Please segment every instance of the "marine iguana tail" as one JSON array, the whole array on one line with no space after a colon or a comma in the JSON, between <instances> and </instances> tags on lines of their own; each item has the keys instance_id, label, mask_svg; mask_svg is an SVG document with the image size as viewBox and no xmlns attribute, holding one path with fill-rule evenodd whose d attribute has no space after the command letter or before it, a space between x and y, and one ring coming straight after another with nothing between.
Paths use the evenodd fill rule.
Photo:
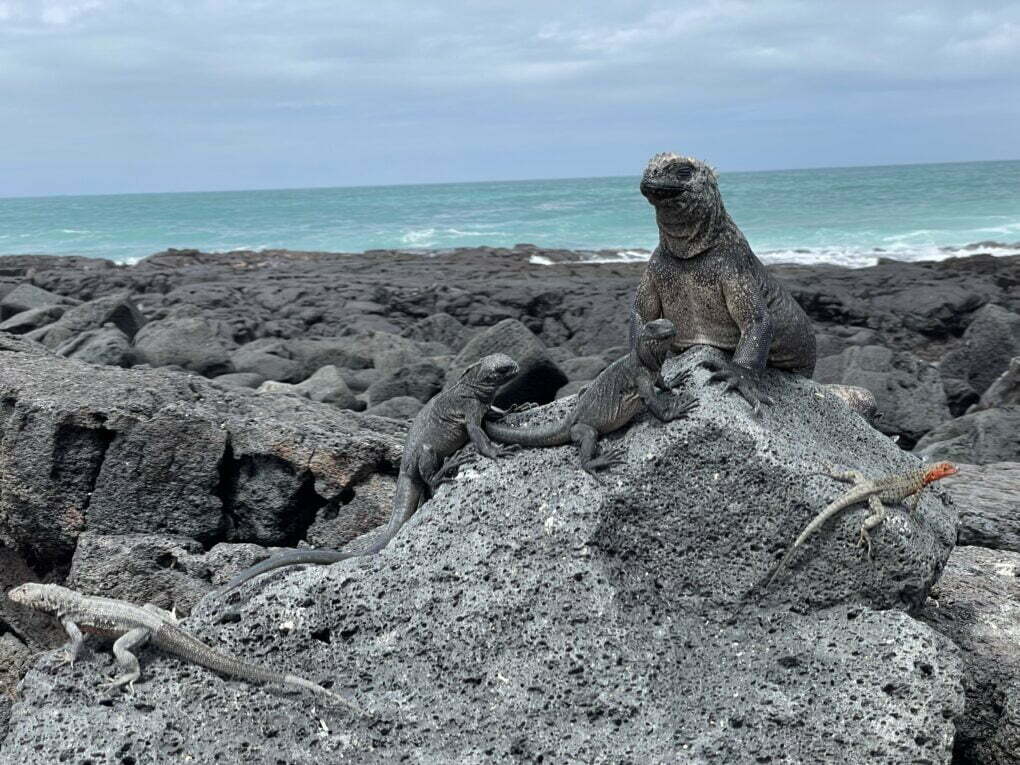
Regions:
<instances>
[{"instance_id":1,"label":"marine iguana tail","mask_svg":"<svg viewBox=\"0 0 1020 765\"><path fill-rule=\"evenodd\" d=\"M481 426L497 390L519 372L517 362L503 354L492 354L467 368L454 385L436 395L421 409L412 422L405 444L393 502L393 509L388 525L362 548L342 552L334 550L296 550L275 555L239 573L216 592L220 597L253 577L281 567L302 564L330 564L351 558L375 554L387 546L422 503L446 477L454 463L447 459L470 441L481 455L491 459L499 458L509 451L492 443Z\"/></svg>"},{"instance_id":2,"label":"marine iguana tail","mask_svg":"<svg viewBox=\"0 0 1020 765\"><path fill-rule=\"evenodd\" d=\"M644 325L631 352L609 366L585 389L579 394L573 411L561 420L537 426L515 427L503 423L485 422L486 431L496 442L535 447L552 447L574 442L580 446L582 468L590 473L622 463L623 450L619 448L595 457L598 437L623 427L647 407L661 421L668 421L682 417L698 405L693 397L678 401L668 394L657 392L656 387L667 389L661 379L661 367L670 350L676 331L671 321L660 319Z\"/></svg>"}]
</instances>

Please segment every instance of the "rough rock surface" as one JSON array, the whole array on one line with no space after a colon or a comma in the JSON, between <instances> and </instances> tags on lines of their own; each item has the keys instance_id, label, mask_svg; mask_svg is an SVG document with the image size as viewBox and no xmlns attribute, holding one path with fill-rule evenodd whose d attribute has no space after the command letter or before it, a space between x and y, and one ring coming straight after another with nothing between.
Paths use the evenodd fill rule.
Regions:
<instances>
[{"instance_id":1,"label":"rough rock surface","mask_svg":"<svg viewBox=\"0 0 1020 765\"><path fill-rule=\"evenodd\" d=\"M352 693L369 717L227 681L146 648L136 692L101 704L95 681L105 656L64 668L47 657L27 674L0 762L17 762L36 750L79 759L242 761L247 758L295 763L334 761L497 761L948 762L962 700L958 661L947 641L899 610L875 611L870 606L920 606L951 549L956 512L939 491L928 493L913 518L898 509L877 535L872 563L854 546L863 509L852 509L818 535L764 604L739 602L808 518L844 487L809 473L827 459L875 474L917 463L840 404L817 396L817 384L767 371L764 386L777 402L757 422L739 400L710 385L704 369L694 375L702 407L691 419L666 425L646 419L608 441L627 447L627 463L598 482L578 469L575 448L528 450L498 461L480 460L440 490L382 555L331 566L278 572L248 585L238 619L220 623L220 603L204 598L184 625L204 639L253 660L302 673ZM563 402L529 416L544 417L570 404Z\"/></svg>"},{"instance_id":2,"label":"rough rock surface","mask_svg":"<svg viewBox=\"0 0 1020 765\"><path fill-rule=\"evenodd\" d=\"M66 297L48 291L28 283L23 283L6 293L0 301L0 318L7 319L24 311L60 304L67 305L70 301Z\"/></svg>"},{"instance_id":3,"label":"rough rock surface","mask_svg":"<svg viewBox=\"0 0 1020 765\"><path fill-rule=\"evenodd\" d=\"M914 452L930 461L945 460L977 464L983 464L1006 461L1020 461L1020 405L978 411L947 421L934 428L918 441L914 448Z\"/></svg>"},{"instance_id":4,"label":"rough rock surface","mask_svg":"<svg viewBox=\"0 0 1020 765\"><path fill-rule=\"evenodd\" d=\"M819 359L813 378L820 382L861 386L871 391L875 396L881 416L876 426L884 433L900 436L906 446L914 444L921 436L947 419L949 414L941 379L936 368L907 352L897 352L882 346L849 347L841 355Z\"/></svg>"},{"instance_id":5,"label":"rough rock surface","mask_svg":"<svg viewBox=\"0 0 1020 765\"><path fill-rule=\"evenodd\" d=\"M129 338L111 323L100 329L86 331L72 337L54 350L59 355L87 363L127 367L133 365L134 355Z\"/></svg>"},{"instance_id":6,"label":"rough rock surface","mask_svg":"<svg viewBox=\"0 0 1020 765\"><path fill-rule=\"evenodd\" d=\"M514 319L505 319L494 326L476 335L455 358L446 379L447 387L455 382L469 365L489 354L500 352L508 355L515 359L520 367L518 376L499 390L494 401L496 406L506 408L530 402L547 403L555 399L556 391L569 381L547 352L542 342L522 323Z\"/></svg>"},{"instance_id":7,"label":"rough rock surface","mask_svg":"<svg viewBox=\"0 0 1020 765\"><path fill-rule=\"evenodd\" d=\"M958 547L953 553L929 604L918 616L959 646L964 663L963 686L966 693L966 713L958 720L954 762L988 765L1017 765L1020 761L1020 717L1017 706L1020 683L1020 566L1020 553L990 550L979 547Z\"/></svg>"},{"instance_id":8,"label":"rough rock surface","mask_svg":"<svg viewBox=\"0 0 1020 765\"><path fill-rule=\"evenodd\" d=\"M961 545L977 545L982 547L1020 552L1020 466L1020 462L1002 462L983 465L959 464L960 472L944 481L943 485L950 494L959 510L960 518L957 543Z\"/></svg>"},{"instance_id":9,"label":"rough rock surface","mask_svg":"<svg viewBox=\"0 0 1020 765\"><path fill-rule=\"evenodd\" d=\"M396 397L409 396L424 404L442 389L446 371L432 361L424 361L402 367L384 376L369 387L366 393L370 407Z\"/></svg>"},{"instance_id":10,"label":"rough rock surface","mask_svg":"<svg viewBox=\"0 0 1020 765\"><path fill-rule=\"evenodd\" d=\"M423 406L422 402L415 398L408 396L398 396L364 410L366 414L400 420L411 420Z\"/></svg>"},{"instance_id":11,"label":"rough rock surface","mask_svg":"<svg viewBox=\"0 0 1020 765\"><path fill-rule=\"evenodd\" d=\"M1008 368L986 389L972 410L979 410L1000 407L1020 405L1020 357L1014 357L1010 362Z\"/></svg>"},{"instance_id":12,"label":"rough rock surface","mask_svg":"<svg viewBox=\"0 0 1020 765\"><path fill-rule=\"evenodd\" d=\"M0 530L4 543L48 567L69 559L79 534L88 530L106 534L147 533L186 535L207 545L226 540L288 545L299 538L322 506L343 503L344 493L380 470L391 471L398 462L403 428L389 419L370 418L291 396L258 396L249 391L217 385L201 378L159 370L129 370L85 365L56 356L27 341L0 334Z\"/></svg>"},{"instance_id":13,"label":"rough rock surface","mask_svg":"<svg viewBox=\"0 0 1020 765\"><path fill-rule=\"evenodd\" d=\"M195 316L186 316L149 323L138 334L135 341L135 348L140 358L154 367L176 365L203 375L212 376L230 372L229 351L222 341L219 331L206 318Z\"/></svg>"},{"instance_id":14,"label":"rough rock surface","mask_svg":"<svg viewBox=\"0 0 1020 765\"><path fill-rule=\"evenodd\" d=\"M1020 355L1020 314L997 305L989 304L978 311L964 333L962 345L946 354L941 366L942 376L948 379L960 379L968 385L979 395L1005 370L1012 358Z\"/></svg>"}]
</instances>

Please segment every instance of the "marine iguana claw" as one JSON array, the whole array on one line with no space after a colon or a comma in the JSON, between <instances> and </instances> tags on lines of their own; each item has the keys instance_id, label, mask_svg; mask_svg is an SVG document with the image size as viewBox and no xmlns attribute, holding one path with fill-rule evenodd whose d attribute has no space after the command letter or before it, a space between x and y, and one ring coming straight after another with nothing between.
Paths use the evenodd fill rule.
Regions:
<instances>
[{"instance_id":1,"label":"marine iguana claw","mask_svg":"<svg viewBox=\"0 0 1020 765\"><path fill-rule=\"evenodd\" d=\"M709 383L720 382L724 383L724 392L737 391L752 407L753 413L756 417L760 415L762 404L770 405L774 403L773 399L762 391L757 374L752 370L736 364L724 365L712 360L707 360L701 364L712 373L708 380Z\"/></svg>"}]
</instances>

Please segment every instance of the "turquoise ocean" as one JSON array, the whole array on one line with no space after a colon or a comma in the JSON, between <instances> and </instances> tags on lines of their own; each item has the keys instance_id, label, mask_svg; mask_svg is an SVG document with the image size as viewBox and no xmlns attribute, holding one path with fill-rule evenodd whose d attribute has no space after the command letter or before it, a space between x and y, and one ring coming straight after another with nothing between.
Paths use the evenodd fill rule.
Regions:
<instances>
[{"instance_id":1,"label":"turquoise ocean","mask_svg":"<svg viewBox=\"0 0 1020 765\"><path fill-rule=\"evenodd\" d=\"M657 240L652 210L640 195L636 176L555 180L216 192L0 198L0 255L36 253L85 255L128 263L169 247L207 250L274 249L350 252L381 248L423 252L484 245L505 247L528 242L540 247L591 251L590 261L609 261L645 258ZM908 260L931 259L977 251L1005 254L1020 253L1020 162L1013 161L720 173L720 183L728 210L763 261L868 265L880 256Z\"/></svg>"}]
</instances>

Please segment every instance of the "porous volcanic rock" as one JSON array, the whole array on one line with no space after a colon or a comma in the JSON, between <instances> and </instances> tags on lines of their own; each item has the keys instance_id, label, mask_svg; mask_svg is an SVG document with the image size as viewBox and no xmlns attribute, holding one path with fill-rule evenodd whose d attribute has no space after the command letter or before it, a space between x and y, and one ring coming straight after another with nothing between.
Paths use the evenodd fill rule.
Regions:
<instances>
[{"instance_id":1,"label":"porous volcanic rock","mask_svg":"<svg viewBox=\"0 0 1020 765\"><path fill-rule=\"evenodd\" d=\"M87 530L105 534L154 533L187 536L207 545L222 541L252 541L264 544L290 544L301 536L320 508L331 503L342 505L344 493L380 470L391 471L398 462L404 429L392 420L364 416L290 396L259 396L248 390L218 385L199 377L166 371L96 367L61 358L28 341L0 333L0 533L4 543L46 568L69 560L79 534Z\"/></svg>"},{"instance_id":2,"label":"porous volcanic rock","mask_svg":"<svg viewBox=\"0 0 1020 765\"><path fill-rule=\"evenodd\" d=\"M855 544L865 508L855 508L822 529L764 601L743 598L806 521L845 487L815 473L826 460L878 474L918 464L812 382L769 370L764 385L776 402L757 421L742 400L706 383L707 371L699 370L692 383L703 405L690 419L665 425L645 418L607 442L626 448L627 462L598 481L581 471L574 447L526 450L496 461L480 459L423 506L403 533L380 555L330 566L281 571L246 585L236 617L222 619L223 602L204 598L183 625L203 639L248 659L308 676L352 695L365 717L306 696L287 696L224 679L148 648L140 652L143 675L133 694L102 702L95 675L108 660L94 657L66 668L45 657L26 675L0 762L20 762L40 751L68 759L329 762L442 761L770 762L950 762L955 719L963 710L959 662L949 641L898 609L919 606L952 549L956 511L939 490L928 492L912 517L897 507L876 534L873 562ZM568 400L526 415L540 419L565 410Z\"/></svg>"},{"instance_id":3,"label":"porous volcanic rock","mask_svg":"<svg viewBox=\"0 0 1020 765\"><path fill-rule=\"evenodd\" d=\"M520 365L520 373L512 380L500 388L495 398L495 405L505 408L530 402L547 403L553 400L558 389L568 382L567 377L550 356L541 340L522 323L514 319L506 319L476 335L461 351L453 361L446 379L446 387L452 385L469 365L492 353L506 353Z\"/></svg>"},{"instance_id":4,"label":"porous volcanic rock","mask_svg":"<svg viewBox=\"0 0 1020 765\"><path fill-rule=\"evenodd\" d=\"M942 423L923 436L914 447L914 452L928 460L949 460L966 463L979 464L1008 461L1020 461L1020 405L1016 405L976 411Z\"/></svg>"},{"instance_id":5,"label":"porous volcanic rock","mask_svg":"<svg viewBox=\"0 0 1020 765\"><path fill-rule=\"evenodd\" d=\"M973 545L996 549L1009 550L1020 553L1020 466L1020 462L1001 462L982 465L958 464L959 473L946 479L942 484L952 497L959 510L960 518L957 544L966 546Z\"/></svg>"},{"instance_id":6,"label":"porous volcanic rock","mask_svg":"<svg viewBox=\"0 0 1020 765\"><path fill-rule=\"evenodd\" d=\"M950 416L941 379L936 368L908 352L898 351L882 346L848 347L838 356L819 359L813 378L819 382L843 384L864 387L874 394L881 416L876 425L882 432L901 437L907 447L913 444L924 434L944 421Z\"/></svg>"},{"instance_id":7,"label":"porous volcanic rock","mask_svg":"<svg viewBox=\"0 0 1020 765\"><path fill-rule=\"evenodd\" d=\"M1020 652L1016 649L1020 638L1020 553L966 546L954 550L942 578L932 593L933 598L918 617L951 639L960 647L965 670L962 677L966 698L966 713L958 720L954 762L987 765L1015 765L1020 764L1018 698L1020 687Z\"/></svg>"}]
</instances>

